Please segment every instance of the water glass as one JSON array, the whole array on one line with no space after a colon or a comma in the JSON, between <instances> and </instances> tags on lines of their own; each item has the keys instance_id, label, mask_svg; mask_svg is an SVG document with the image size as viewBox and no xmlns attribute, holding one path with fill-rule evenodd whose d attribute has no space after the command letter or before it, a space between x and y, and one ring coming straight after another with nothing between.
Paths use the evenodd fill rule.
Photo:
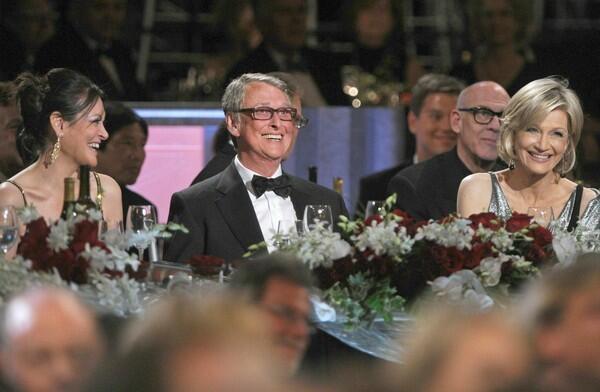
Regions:
<instances>
[{"instance_id":1,"label":"water glass","mask_svg":"<svg viewBox=\"0 0 600 392\"><path fill-rule=\"evenodd\" d=\"M309 231L314 228L316 223L319 222L323 223L323 227L333 230L333 221L331 207L328 205L307 205L304 210L303 225L305 231Z\"/></svg>"},{"instance_id":2,"label":"water glass","mask_svg":"<svg viewBox=\"0 0 600 392\"><path fill-rule=\"evenodd\" d=\"M385 215L385 203L384 201L376 200L369 200L366 205L365 212L365 218L367 218L376 215L381 215L381 216Z\"/></svg>"},{"instance_id":3,"label":"water glass","mask_svg":"<svg viewBox=\"0 0 600 392\"><path fill-rule=\"evenodd\" d=\"M533 217L532 221L544 227L549 228L554 220L554 215L552 207L548 206L549 207L529 207L527 211L528 215Z\"/></svg>"},{"instance_id":4,"label":"water glass","mask_svg":"<svg viewBox=\"0 0 600 392\"><path fill-rule=\"evenodd\" d=\"M10 206L2 206L0 209L0 249L5 256L11 248L15 245L18 239L18 230L19 228L17 215L14 207Z\"/></svg>"},{"instance_id":5,"label":"water glass","mask_svg":"<svg viewBox=\"0 0 600 392\"><path fill-rule=\"evenodd\" d=\"M132 205L128 208L127 217L127 229L135 233L140 233L151 230L157 221L156 209L151 205ZM138 243L135 245L138 250L138 254L139 260L142 260L143 255L143 251L146 246L150 245L149 255L150 261L155 261L157 258L156 246L148 243ZM152 254L152 248L154 248L154 254Z\"/></svg>"}]
</instances>

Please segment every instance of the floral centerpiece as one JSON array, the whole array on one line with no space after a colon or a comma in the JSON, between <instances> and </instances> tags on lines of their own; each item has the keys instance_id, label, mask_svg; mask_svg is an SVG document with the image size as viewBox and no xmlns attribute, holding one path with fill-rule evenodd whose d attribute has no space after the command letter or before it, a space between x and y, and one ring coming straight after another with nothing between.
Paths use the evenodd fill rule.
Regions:
<instances>
[{"instance_id":1,"label":"floral centerpiece","mask_svg":"<svg viewBox=\"0 0 600 392\"><path fill-rule=\"evenodd\" d=\"M98 211L90 211L88 216L81 215L55 221L49 224L40 216L34 207L25 207L19 211L20 220L25 226L25 231L20 240L14 260L3 260L0 264L0 296L3 300L12 294L28 287L43 284L49 284L67 287L80 292L95 304L119 314L138 313L142 308L139 294L146 289L145 276L146 271L136 256L127 251L133 247L146 247L155 237L169 237L172 231L184 229L176 224L156 225L152 230L136 233L130 232L122 233L111 229L99 237L99 223L101 216Z\"/></svg>"},{"instance_id":2,"label":"floral centerpiece","mask_svg":"<svg viewBox=\"0 0 600 392\"><path fill-rule=\"evenodd\" d=\"M451 215L437 221L417 222L404 212L391 207L396 203L393 196L386 201L386 209L382 214L356 220L341 217L341 233L332 232L319 225L301 237L292 233L289 239L278 241L280 250L296 254L314 271L325 299L345 315L349 325L372 320L378 316L390 321L395 313L427 291L451 300L474 302L484 308L494 304L492 292L507 293L525 280L538 276L541 266L555 262L552 250L552 234L545 228L533 222L531 216L515 213L505 222L491 213L475 214L466 219Z\"/></svg>"}]
</instances>

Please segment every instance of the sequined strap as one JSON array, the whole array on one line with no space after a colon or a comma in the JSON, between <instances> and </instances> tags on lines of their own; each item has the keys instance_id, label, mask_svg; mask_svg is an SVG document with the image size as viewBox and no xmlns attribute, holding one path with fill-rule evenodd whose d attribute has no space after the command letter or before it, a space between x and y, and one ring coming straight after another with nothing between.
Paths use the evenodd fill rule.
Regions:
<instances>
[{"instance_id":1,"label":"sequined strap","mask_svg":"<svg viewBox=\"0 0 600 392\"><path fill-rule=\"evenodd\" d=\"M28 205L25 193L23 188L15 182L11 180L7 180L4 182L7 182L15 186L20 192L22 196L24 204L24 206L26 206Z\"/></svg>"},{"instance_id":2,"label":"sequined strap","mask_svg":"<svg viewBox=\"0 0 600 392\"><path fill-rule=\"evenodd\" d=\"M104 191L102 187L100 176L97 172L92 172L96 181L97 188L96 201L96 203L98 208L102 213L102 203L104 195Z\"/></svg>"}]
</instances>

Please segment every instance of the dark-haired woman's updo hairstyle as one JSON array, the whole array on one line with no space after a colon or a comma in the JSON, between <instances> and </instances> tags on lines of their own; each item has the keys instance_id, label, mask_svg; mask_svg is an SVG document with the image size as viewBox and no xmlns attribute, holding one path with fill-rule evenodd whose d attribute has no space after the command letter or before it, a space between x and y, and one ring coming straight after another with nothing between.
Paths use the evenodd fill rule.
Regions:
<instances>
[{"instance_id":1,"label":"dark-haired woman's updo hairstyle","mask_svg":"<svg viewBox=\"0 0 600 392\"><path fill-rule=\"evenodd\" d=\"M55 143L57 139L56 134L51 130L50 121L50 115L54 112L60 113L64 121L71 122L86 114L105 93L88 78L72 70L64 68L56 68L51 70L45 76L37 76L27 72L20 75L16 78L17 88L17 95L24 124L24 127L17 137L17 144L21 157L26 164L32 163Z\"/></svg>"}]
</instances>

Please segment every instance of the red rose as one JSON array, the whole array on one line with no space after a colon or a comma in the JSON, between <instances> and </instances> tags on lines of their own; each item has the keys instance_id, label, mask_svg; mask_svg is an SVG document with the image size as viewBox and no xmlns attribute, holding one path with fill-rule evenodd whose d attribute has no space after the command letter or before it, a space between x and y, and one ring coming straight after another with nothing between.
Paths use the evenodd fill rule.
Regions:
<instances>
[{"instance_id":1,"label":"red rose","mask_svg":"<svg viewBox=\"0 0 600 392\"><path fill-rule=\"evenodd\" d=\"M428 249L428 253L429 263L432 263L429 278L432 280L440 276L447 276L464 268L464 254L455 247L446 247L433 244Z\"/></svg>"},{"instance_id":2,"label":"red rose","mask_svg":"<svg viewBox=\"0 0 600 392\"><path fill-rule=\"evenodd\" d=\"M225 262L225 260L219 257L207 255L194 255L185 263L189 264L194 272L201 275L215 275L219 273L221 269Z\"/></svg>"},{"instance_id":3,"label":"red rose","mask_svg":"<svg viewBox=\"0 0 600 392\"><path fill-rule=\"evenodd\" d=\"M547 228L540 226L536 227L531 229L528 234L530 236L533 238L535 244L539 246L544 247L552 243L552 234Z\"/></svg>"},{"instance_id":4,"label":"red rose","mask_svg":"<svg viewBox=\"0 0 600 392\"><path fill-rule=\"evenodd\" d=\"M376 222L378 224L382 222L383 221L383 217L379 214L375 214L365 218L364 222L365 226L371 226L372 224L372 222Z\"/></svg>"},{"instance_id":5,"label":"red rose","mask_svg":"<svg viewBox=\"0 0 600 392\"><path fill-rule=\"evenodd\" d=\"M507 231L512 232L516 232L521 230L525 228L531 224L532 217L526 214L524 214L513 212L512 216L507 221L505 227Z\"/></svg>"},{"instance_id":6,"label":"red rose","mask_svg":"<svg viewBox=\"0 0 600 392\"><path fill-rule=\"evenodd\" d=\"M495 230L497 230L502 227L502 223L494 213L488 212L476 214L471 214L468 218L471 222L471 227L476 230L480 225L485 228Z\"/></svg>"},{"instance_id":7,"label":"red rose","mask_svg":"<svg viewBox=\"0 0 600 392\"><path fill-rule=\"evenodd\" d=\"M492 244L488 242L482 243L478 242L473 244L471 249L465 256L464 262L464 266L469 269L473 269L480 265L481 260L485 258L493 255L492 248Z\"/></svg>"}]
</instances>

